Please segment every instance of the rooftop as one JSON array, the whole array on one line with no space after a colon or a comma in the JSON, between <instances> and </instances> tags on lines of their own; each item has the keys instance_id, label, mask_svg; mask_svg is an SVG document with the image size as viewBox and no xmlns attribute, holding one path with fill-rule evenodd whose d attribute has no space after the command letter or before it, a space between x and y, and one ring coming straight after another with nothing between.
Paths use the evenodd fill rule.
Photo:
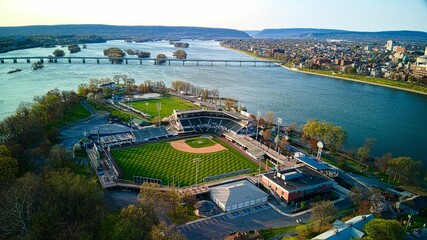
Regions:
<instances>
[{"instance_id":1,"label":"rooftop","mask_svg":"<svg viewBox=\"0 0 427 240\"><path fill-rule=\"evenodd\" d=\"M213 187L209 189L212 196L213 196L221 202L226 206L230 206L255 199L261 198L268 197L268 194L264 192L260 189L251 183L247 179L242 181L234 182L226 184Z\"/></svg>"},{"instance_id":2,"label":"rooftop","mask_svg":"<svg viewBox=\"0 0 427 240\"><path fill-rule=\"evenodd\" d=\"M308 167L305 166L301 167L288 169L278 172L268 173L264 175L266 177L288 191L292 191L303 188L308 187L319 184L328 182L332 182L332 180L313 170Z\"/></svg>"},{"instance_id":3,"label":"rooftop","mask_svg":"<svg viewBox=\"0 0 427 240\"><path fill-rule=\"evenodd\" d=\"M329 240L345 240L354 238L357 239L361 239L364 234L363 229L366 223L373 219L375 217L371 214L369 215L360 215L353 218L345 222L339 221L341 220L336 220L333 224L334 228L331 229L311 239L314 240L326 239Z\"/></svg>"},{"instance_id":4,"label":"rooftop","mask_svg":"<svg viewBox=\"0 0 427 240\"><path fill-rule=\"evenodd\" d=\"M298 160L304 163L317 170L325 170L329 169L329 166L325 164L319 163L321 162L316 161L316 159L309 157L297 157L297 161Z\"/></svg>"}]
</instances>

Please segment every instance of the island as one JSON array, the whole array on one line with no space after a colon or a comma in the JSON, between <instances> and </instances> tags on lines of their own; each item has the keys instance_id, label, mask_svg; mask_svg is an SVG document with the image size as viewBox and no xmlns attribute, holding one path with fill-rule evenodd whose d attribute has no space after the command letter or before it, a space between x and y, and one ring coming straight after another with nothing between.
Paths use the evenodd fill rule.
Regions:
<instances>
[{"instance_id":1,"label":"island","mask_svg":"<svg viewBox=\"0 0 427 240\"><path fill-rule=\"evenodd\" d=\"M183 50L176 50L173 54L173 56L179 59L186 59L187 57L187 55L185 51Z\"/></svg>"},{"instance_id":2,"label":"island","mask_svg":"<svg viewBox=\"0 0 427 240\"><path fill-rule=\"evenodd\" d=\"M164 54L159 54L155 57L158 59L154 62L157 64L162 64L166 62L166 61L162 59L166 59L166 55Z\"/></svg>"},{"instance_id":3,"label":"island","mask_svg":"<svg viewBox=\"0 0 427 240\"><path fill-rule=\"evenodd\" d=\"M140 58L146 58L150 57L151 53L149 52L142 51L138 50L137 50L128 49L124 51L129 55L137 55L139 59Z\"/></svg>"},{"instance_id":4,"label":"island","mask_svg":"<svg viewBox=\"0 0 427 240\"><path fill-rule=\"evenodd\" d=\"M11 70L6 73L9 74L10 74L22 71L22 69L18 69L20 68L12 70Z\"/></svg>"},{"instance_id":5,"label":"island","mask_svg":"<svg viewBox=\"0 0 427 240\"><path fill-rule=\"evenodd\" d=\"M37 70L43 68L44 66L42 61L37 61L33 63L32 62L32 66L33 70Z\"/></svg>"},{"instance_id":6,"label":"island","mask_svg":"<svg viewBox=\"0 0 427 240\"><path fill-rule=\"evenodd\" d=\"M53 53L54 56L57 57L63 57L65 55L65 51L64 51L60 49L56 49Z\"/></svg>"},{"instance_id":7,"label":"island","mask_svg":"<svg viewBox=\"0 0 427 240\"><path fill-rule=\"evenodd\" d=\"M104 50L104 55L109 57L110 58L115 58L117 59L112 59L110 60L114 63L122 63L123 61L123 59L122 59L125 55L125 53L119 48L113 47Z\"/></svg>"},{"instance_id":8,"label":"island","mask_svg":"<svg viewBox=\"0 0 427 240\"><path fill-rule=\"evenodd\" d=\"M68 49L70 52L71 53L75 53L81 51L81 47L80 49L79 45L75 44L70 44L72 45L68 45Z\"/></svg>"},{"instance_id":9,"label":"island","mask_svg":"<svg viewBox=\"0 0 427 240\"><path fill-rule=\"evenodd\" d=\"M174 47L184 48L188 48L189 46L189 44L187 43L179 42L175 42L174 45Z\"/></svg>"}]
</instances>

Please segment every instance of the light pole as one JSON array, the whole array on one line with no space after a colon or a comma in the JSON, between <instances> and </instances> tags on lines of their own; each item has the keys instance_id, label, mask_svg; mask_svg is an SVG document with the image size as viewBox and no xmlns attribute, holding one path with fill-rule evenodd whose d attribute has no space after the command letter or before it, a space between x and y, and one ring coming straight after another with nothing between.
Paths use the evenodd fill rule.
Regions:
<instances>
[{"instance_id":1,"label":"light pole","mask_svg":"<svg viewBox=\"0 0 427 240\"><path fill-rule=\"evenodd\" d=\"M278 125L277 136L281 135L280 134L280 127L282 123L282 118L277 117L279 118L277 118ZM276 143L276 147L278 154L279 152L278 144L280 140L278 137L278 141Z\"/></svg>"},{"instance_id":2,"label":"light pole","mask_svg":"<svg viewBox=\"0 0 427 240\"><path fill-rule=\"evenodd\" d=\"M259 125L259 121L261 117L261 112L259 111L257 111L257 126L256 139L258 142L258 137Z\"/></svg>"},{"instance_id":3,"label":"light pole","mask_svg":"<svg viewBox=\"0 0 427 240\"><path fill-rule=\"evenodd\" d=\"M149 103L147 102L145 103L146 107L146 113L148 116L148 107Z\"/></svg>"},{"instance_id":4,"label":"light pole","mask_svg":"<svg viewBox=\"0 0 427 240\"><path fill-rule=\"evenodd\" d=\"M404 231L407 231L408 227L409 226L412 215L409 214L408 217L407 225L406 226L406 230Z\"/></svg>"},{"instance_id":5,"label":"light pole","mask_svg":"<svg viewBox=\"0 0 427 240\"><path fill-rule=\"evenodd\" d=\"M194 162L196 167L195 171L196 177L196 187L198 187L198 162L201 161L201 158L197 158L193 159L193 161Z\"/></svg>"},{"instance_id":6,"label":"light pole","mask_svg":"<svg viewBox=\"0 0 427 240\"><path fill-rule=\"evenodd\" d=\"M318 150L316 159L318 160L316 161L321 161L321 153L322 149L324 146L322 142L320 140L317 144Z\"/></svg>"},{"instance_id":7,"label":"light pole","mask_svg":"<svg viewBox=\"0 0 427 240\"><path fill-rule=\"evenodd\" d=\"M161 124L160 109L161 111L161 102L157 102L156 104L158 112L159 118L159 128Z\"/></svg>"}]
</instances>

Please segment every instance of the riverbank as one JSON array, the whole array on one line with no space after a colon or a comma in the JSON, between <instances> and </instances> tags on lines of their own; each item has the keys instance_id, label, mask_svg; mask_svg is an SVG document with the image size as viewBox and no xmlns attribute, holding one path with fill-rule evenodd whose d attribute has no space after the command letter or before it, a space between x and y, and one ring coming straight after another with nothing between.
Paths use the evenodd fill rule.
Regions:
<instances>
[{"instance_id":1,"label":"riverbank","mask_svg":"<svg viewBox=\"0 0 427 240\"><path fill-rule=\"evenodd\" d=\"M404 87L395 86L376 82L372 82L376 80L372 78L372 81L356 79L347 77L338 76L327 74L302 70L298 68L291 68L287 66L276 63L277 64L282 67L290 71L320 76L324 77L328 77L343 80L357 82L362 83L385 87L406 91L423 95L427 95L427 89L425 86L425 91L420 91ZM253 55L241 50L237 50L229 47L221 46L222 47L229 50L235 51L235 52L243 54L250 57L262 60L270 61L276 59L271 59L260 57L253 56ZM395 81L397 82L391 82L394 84L398 83L403 84L408 84L410 83L403 82L399 82ZM392 80L384 79L383 81L394 81ZM421 87L423 86L418 86Z\"/></svg>"}]
</instances>

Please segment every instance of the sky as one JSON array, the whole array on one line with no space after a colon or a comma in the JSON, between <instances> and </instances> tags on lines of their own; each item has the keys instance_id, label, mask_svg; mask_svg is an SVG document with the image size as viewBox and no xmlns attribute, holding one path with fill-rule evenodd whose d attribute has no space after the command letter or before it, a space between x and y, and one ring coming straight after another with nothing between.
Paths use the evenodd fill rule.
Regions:
<instances>
[{"instance_id":1,"label":"sky","mask_svg":"<svg viewBox=\"0 0 427 240\"><path fill-rule=\"evenodd\" d=\"M414 30L427 32L427 0L216 0L212 1L196 0L127 0L121 1L111 0L0 0L0 26L50 25L61 24L92 24L189 26L232 28L242 30L261 30L267 28L321 28L363 31L407 30Z\"/></svg>"}]
</instances>

